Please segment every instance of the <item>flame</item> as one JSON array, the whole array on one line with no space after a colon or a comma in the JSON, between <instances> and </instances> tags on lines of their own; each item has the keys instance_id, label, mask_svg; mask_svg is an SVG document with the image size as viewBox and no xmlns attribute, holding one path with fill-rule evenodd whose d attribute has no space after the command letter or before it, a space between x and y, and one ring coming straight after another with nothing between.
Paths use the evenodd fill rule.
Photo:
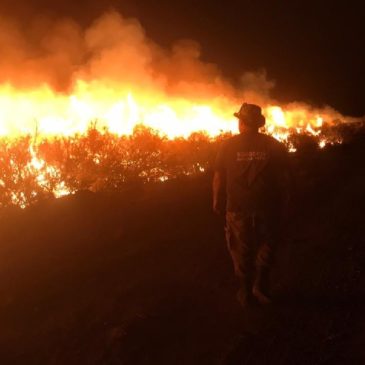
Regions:
<instances>
[{"instance_id":1,"label":"flame","mask_svg":"<svg viewBox=\"0 0 365 365\"><path fill-rule=\"evenodd\" d=\"M66 94L57 93L46 84L29 90L20 90L9 84L0 85L0 135L10 140L26 135L34 136L35 141L57 137L66 137L86 134L92 121L99 131L107 131L118 136L132 135L135 127L140 124L151 128L171 140L179 137L188 138L193 132L202 132L212 139L224 133L238 133L238 123L232 112L239 108L239 101L222 96L212 100L196 100L184 97L170 96L160 90L137 90L100 81L88 82L79 79L70 93ZM263 106L263 113L266 118L265 132L282 141L287 142L290 153L297 149L287 141L293 133L311 135L318 138L318 144L321 149L329 142L321 134L321 129L324 123L331 123L331 113L319 115L317 111L310 111L306 106L296 105L282 106L269 104ZM49 165L37 155L37 149L35 145L30 148L31 161L26 168L36 177L36 182L43 190L52 192L54 196L59 197L73 193L61 178L61 172L54 166ZM12 202L24 208L27 204L24 192L14 192L12 196ZM159 177L160 182L168 181L168 175ZM199 165L197 171L204 172L205 168ZM58 182L54 185L49 186L52 178ZM95 164L99 163L96 156Z\"/></svg>"},{"instance_id":2,"label":"flame","mask_svg":"<svg viewBox=\"0 0 365 365\"><path fill-rule=\"evenodd\" d=\"M50 165L38 155L37 145L41 140L62 137L82 136L87 133L91 124L101 133L107 131L117 136L131 136L137 125L141 124L152 129L162 136L172 140L180 137L187 138L196 132L202 132L212 140L224 133L238 133L238 123L233 114L239 108L242 101L260 103L267 121L263 131L286 143L291 153L296 150L290 139L291 135L302 134L313 136L321 148L331 143L321 131L335 120L345 119L331 108L316 110L307 105L296 103L282 105L267 99L274 82L267 80L265 73L245 73L242 77L242 88L238 89L230 83L216 65L204 62L201 57L200 46L194 41L179 41L166 50L148 38L141 24L135 19L128 19L115 12L108 12L98 18L87 28L67 19L36 23L28 28L11 21L0 22L0 47L3 55L0 70L0 142L2 137L8 142L23 136L32 136L35 144L29 149L30 161L24 169L35 178L41 192L50 192L59 197L73 192L62 179L62 172L58 167ZM13 203L25 207L28 195L22 191L10 193ZM163 182L169 179L168 173L160 170L159 180ZM194 163L194 171L205 172L203 164ZM5 185L4 180L0 177L0 194ZM98 165L101 161L96 155L92 161ZM11 158L2 161L16 164ZM3 148L3 155L7 155L7 149ZM35 188L32 194L38 194Z\"/></svg>"},{"instance_id":3,"label":"flame","mask_svg":"<svg viewBox=\"0 0 365 365\"><path fill-rule=\"evenodd\" d=\"M319 145L320 148L324 148L326 145L326 141L324 140L320 140Z\"/></svg>"},{"instance_id":4,"label":"flame","mask_svg":"<svg viewBox=\"0 0 365 365\"><path fill-rule=\"evenodd\" d=\"M30 153L32 157L31 161L28 165L28 167L31 171L35 172L36 179L39 186L46 189L49 182L46 175L54 177L59 177L61 172L53 166L47 165L45 161L39 158L33 146L30 146ZM52 190L53 195L57 198L68 195L72 192L65 186L65 182L61 181L54 186Z\"/></svg>"},{"instance_id":5,"label":"flame","mask_svg":"<svg viewBox=\"0 0 365 365\"><path fill-rule=\"evenodd\" d=\"M96 121L100 129L105 128L118 135L131 135L135 126L140 123L159 131L170 138L181 137L187 137L195 131L204 131L213 137L228 131L236 132L237 127L232 114L233 109L226 106L225 110L220 108L221 105L212 105L195 102L181 98L169 98L156 92L144 93L146 92L135 93L118 88L113 88L97 83L88 83L79 80L70 96L57 94L47 86L29 91L19 91L8 85L0 87L0 135L15 137L26 134L36 134L46 137L59 135L66 136L85 133L91 121Z\"/></svg>"},{"instance_id":6,"label":"flame","mask_svg":"<svg viewBox=\"0 0 365 365\"><path fill-rule=\"evenodd\" d=\"M238 133L237 120L233 117L233 113L239 106L239 101L220 96L214 100L198 101L181 97L170 97L161 91L157 90L132 90L119 85L111 85L101 82L87 82L83 80L78 80L70 94L59 94L46 85L29 90L18 90L9 84L0 86L0 136L13 137L18 137L22 135L36 135L41 137L66 136L85 133L92 121L96 122L98 129L105 129L118 135L131 135L137 124L142 124L155 130L171 139L178 137L187 137L195 132L203 132L213 138L225 132ZM267 133L282 141L286 141L288 137L294 130L298 133L306 133L316 136L320 134L326 115L318 115L307 110L303 107L290 107L286 109L277 105L267 105L262 108L267 121L265 129Z\"/></svg>"},{"instance_id":7,"label":"flame","mask_svg":"<svg viewBox=\"0 0 365 365\"><path fill-rule=\"evenodd\" d=\"M0 84L0 136L13 139L26 135L34 136L36 141L57 137L66 137L85 134L92 122L100 132L105 130L118 136L130 136L137 125L141 124L151 128L171 140L179 137L188 138L193 132L202 132L212 139L224 133L238 133L238 123L233 113L239 106L240 102L228 97L220 96L212 100L196 100L184 97L170 96L160 90L151 90L132 89L121 84L99 81L88 82L80 79L69 93L59 94L46 84L27 90L16 89L12 84ZM282 106L269 104L263 106L263 113L266 118L265 132L282 141L287 142L289 151L294 153L297 149L289 143L289 137L294 133L311 135L318 138L318 144L321 149L329 142L321 134L321 129L324 123L331 123L331 113L312 111L305 106L297 105ZM27 167L36 177L37 184L46 191L50 190L57 198L73 192L60 180L61 173L56 167L47 165L45 161L37 156L36 146L30 148L31 161ZM23 207L27 206L21 192L12 197L13 202ZM50 188L49 179L56 176L58 183ZM169 178L163 175L159 181L165 181ZM198 165L198 170L203 172L204 168Z\"/></svg>"}]
</instances>

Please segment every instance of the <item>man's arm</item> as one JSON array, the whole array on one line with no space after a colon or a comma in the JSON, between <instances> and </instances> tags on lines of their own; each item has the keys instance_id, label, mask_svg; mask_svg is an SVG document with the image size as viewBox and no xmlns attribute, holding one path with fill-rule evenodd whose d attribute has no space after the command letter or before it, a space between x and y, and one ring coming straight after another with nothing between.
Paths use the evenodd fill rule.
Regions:
<instances>
[{"instance_id":1,"label":"man's arm","mask_svg":"<svg viewBox=\"0 0 365 365\"><path fill-rule=\"evenodd\" d=\"M224 214L225 206L225 193L224 195L225 187L225 176L224 172L220 171L215 171L213 179L213 209L214 213L220 215Z\"/></svg>"},{"instance_id":2,"label":"man's arm","mask_svg":"<svg viewBox=\"0 0 365 365\"><path fill-rule=\"evenodd\" d=\"M213 211L218 215L224 214L225 208L225 195L226 173L226 144L223 142L218 151L215 162L214 169L213 184L212 188L213 192Z\"/></svg>"}]
</instances>

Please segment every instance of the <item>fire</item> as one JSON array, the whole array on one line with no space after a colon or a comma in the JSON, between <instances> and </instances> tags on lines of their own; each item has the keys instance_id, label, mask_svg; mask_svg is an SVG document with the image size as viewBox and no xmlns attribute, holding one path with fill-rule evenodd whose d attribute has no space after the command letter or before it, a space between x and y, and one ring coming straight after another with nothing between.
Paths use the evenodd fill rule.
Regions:
<instances>
[{"instance_id":1,"label":"fire","mask_svg":"<svg viewBox=\"0 0 365 365\"><path fill-rule=\"evenodd\" d=\"M74 137L82 140L87 134L91 125L104 136L111 134L110 140L116 144L128 135L132 138L136 126L143 125L151 129L175 148L182 140L186 142L197 132L201 132L211 142L222 134L238 132L237 120L233 115L243 101L257 103L262 106L266 121L264 132L286 143L291 152L296 151L290 140L291 135L300 134L313 136L321 149L329 143L322 131L323 127L343 117L330 108L316 110L304 104L281 105L266 98L272 85L265 74L255 73L244 74L249 82L245 87L236 89L222 74L217 66L201 61L199 45L194 42L178 42L168 49L164 49L148 38L141 24L135 19L128 19L115 12L110 12L103 15L86 29L72 21L64 20L49 23L42 34L43 24L33 24L37 32L24 32L23 27L5 23L0 27L0 48L5 56L1 59L0 76L0 137L6 142L1 146L0 163L7 176L0 178L0 193L15 204L25 207L37 194L50 193L58 197L71 193L80 187L67 180L68 176L63 175L63 154L59 153L60 160L49 162L42 158L37 149L43 141L56 141L55 146L63 137L76 144ZM139 171L135 176L145 178L150 172L155 180L164 181L177 174L173 168L170 172L163 171L163 164L158 163L148 171ZM205 171L207 165L205 156L200 160L191 161L190 167L183 166L182 173L186 175ZM33 141L31 146L21 145L12 158L8 152L12 141L30 135ZM121 172L115 175L117 180L130 167L129 154L118 154ZM89 151L93 158L87 163L103 166L102 157ZM8 186L12 186L13 170L20 187L17 191L9 193ZM20 184L28 178L33 186L31 191ZM23 146L27 150L28 156L16 156ZM7 165L18 164L21 168L7 169ZM29 35L34 33L39 35L38 43ZM156 155L165 153L163 149L157 150ZM29 157L28 164L21 165ZM71 180L80 177L76 174ZM93 186L98 186L98 179Z\"/></svg>"},{"instance_id":2,"label":"fire","mask_svg":"<svg viewBox=\"0 0 365 365\"><path fill-rule=\"evenodd\" d=\"M68 136L85 133L92 122L96 123L98 129L105 129L118 135L131 135L137 124L142 124L155 130L171 139L178 137L187 137L195 132L203 132L213 138L223 133L237 133L237 121L232 114L239 106L239 101L223 97L213 100L197 101L183 97L170 97L159 90L132 90L125 87L121 84L111 85L101 82L87 82L83 80L78 80L70 94L59 94L46 85L29 90L18 90L11 85L7 84L0 86L0 136L17 137L24 135L36 135L42 138L58 136ZM299 107L286 109L276 105L267 105L262 109L267 119L266 132L284 142L292 132L305 133L317 136L321 133L321 128L326 117Z\"/></svg>"},{"instance_id":3,"label":"fire","mask_svg":"<svg viewBox=\"0 0 365 365\"><path fill-rule=\"evenodd\" d=\"M46 162L38 157L33 147L31 145L30 149L30 153L32 157L30 162L27 167L35 174L38 185L47 189L48 180L46 175L54 177L60 177L60 172L54 166L50 166L46 164ZM61 181L54 186L52 192L56 198L59 198L66 195L70 194L72 192L65 186L65 182Z\"/></svg>"},{"instance_id":4,"label":"fire","mask_svg":"<svg viewBox=\"0 0 365 365\"><path fill-rule=\"evenodd\" d=\"M187 137L195 131L204 131L213 137L223 132L234 131L236 127L231 111L227 106L223 111L219 106L197 103L181 98L169 98L156 92L144 92L134 93L119 86L114 88L100 83L87 83L83 81L78 81L72 93L65 95L57 94L46 85L30 91L18 91L9 85L1 86L0 91L0 135L15 137L22 135L36 133L42 137L63 136L68 136L76 134L84 134L92 121L97 121L98 129L107 128L110 132L120 135L131 135L135 126L140 123L159 131L170 138L181 137Z\"/></svg>"},{"instance_id":5,"label":"fire","mask_svg":"<svg viewBox=\"0 0 365 365\"><path fill-rule=\"evenodd\" d=\"M0 69L0 136L13 138L24 135L35 135L39 138L79 135L85 134L90 124L95 122L99 130L106 130L119 136L131 135L137 124L142 124L155 130L171 139L182 137L186 138L195 132L203 132L213 139L224 132L237 133L237 122L233 115L243 101L258 103L263 107L267 121L266 132L285 142L292 132L319 135L323 124L332 122L333 118L339 116L332 110L315 110L303 104L279 105L268 100L266 96L273 85L264 72L242 74L242 80L247 78L248 84L239 88L234 87L223 75L217 66L203 61L199 44L193 41L178 41L169 48L162 47L149 38L137 19L129 19L118 13L112 11L101 15L90 26L85 28L73 21L65 19L50 22L47 27L35 20L31 25L29 32L24 31L24 27L10 21L0 25L0 48L4 53ZM36 43L32 37L32 30L39 35Z\"/></svg>"},{"instance_id":6,"label":"fire","mask_svg":"<svg viewBox=\"0 0 365 365\"><path fill-rule=\"evenodd\" d=\"M35 176L36 183L40 189L59 197L72 193L74 190L63 181L60 169L44 161L37 153L37 144L44 140L63 137L69 138L86 135L92 122L97 130L102 133L106 131L118 137L131 136L136 126L141 124L154 130L162 137L172 141L177 138L187 138L196 132L201 132L212 140L223 133L238 133L237 119L232 114L239 106L240 102L224 96L211 100L205 100L174 96L169 96L161 90L138 90L119 84L112 84L100 81L87 82L79 79L70 93L59 94L46 84L29 90L20 90L9 84L0 85L0 136L11 141L23 136L32 136L34 142L29 151L31 159L25 168L28 174ZM270 104L263 106L263 112L266 118L265 132L282 141L287 142L290 152L296 152L295 147L290 144L289 137L293 134L306 134L318 138L319 148L325 147L328 141L321 134L321 128L326 123L331 123L331 114L311 111L306 106L294 105L285 107ZM23 191L11 192L11 202L25 208L29 199ZM202 173L206 168L198 163L195 170ZM170 178L162 173L157 179L163 182ZM30 194L30 199L36 199L38 193L34 191ZM96 155L93 161L97 166L101 161ZM0 179L0 187L4 185Z\"/></svg>"}]
</instances>

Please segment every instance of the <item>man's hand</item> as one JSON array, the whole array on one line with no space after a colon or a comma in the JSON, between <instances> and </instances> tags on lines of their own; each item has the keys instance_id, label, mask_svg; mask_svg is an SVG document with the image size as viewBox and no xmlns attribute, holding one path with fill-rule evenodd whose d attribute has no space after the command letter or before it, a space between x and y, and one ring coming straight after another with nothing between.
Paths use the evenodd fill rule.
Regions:
<instances>
[{"instance_id":1,"label":"man's hand","mask_svg":"<svg viewBox=\"0 0 365 365\"><path fill-rule=\"evenodd\" d=\"M218 215L224 215L225 211L224 205L220 202L218 200L214 200L213 203L213 212Z\"/></svg>"},{"instance_id":2,"label":"man's hand","mask_svg":"<svg viewBox=\"0 0 365 365\"><path fill-rule=\"evenodd\" d=\"M224 196L224 185L225 181L224 176L222 172L216 171L213 178L213 209L214 213L219 215L223 215L225 211Z\"/></svg>"}]
</instances>

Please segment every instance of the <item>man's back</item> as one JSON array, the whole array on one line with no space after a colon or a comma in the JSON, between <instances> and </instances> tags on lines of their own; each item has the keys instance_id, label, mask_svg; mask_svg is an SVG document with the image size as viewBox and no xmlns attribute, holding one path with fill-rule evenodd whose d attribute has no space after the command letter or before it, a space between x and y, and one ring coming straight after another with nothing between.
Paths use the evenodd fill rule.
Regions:
<instances>
[{"instance_id":1,"label":"man's back","mask_svg":"<svg viewBox=\"0 0 365 365\"><path fill-rule=\"evenodd\" d=\"M241 134L233 137L223 143L218 153L213 180L213 210L218 214L222 214L224 210L223 206L224 198L227 198L226 221L225 231L228 249L232 257L235 273L239 281L239 289L237 295L238 302L245 308L253 303L267 304L271 303L270 294L270 284L269 279L275 250L280 240L281 217L287 200L291 181L289 172L288 155L285 146L271 137L258 133L259 129L263 127L266 121L261 108L254 104L243 103L239 111L233 115L238 118L238 126ZM226 183L226 194L223 192Z\"/></svg>"},{"instance_id":2,"label":"man's back","mask_svg":"<svg viewBox=\"0 0 365 365\"><path fill-rule=\"evenodd\" d=\"M242 212L252 214L266 214L273 211L278 205L280 201L282 176L287 167L287 153L284 145L273 138L263 134L257 133L246 132L233 137L224 142L218 154L216 162L216 169L223 172L226 178L227 206L227 211L238 212Z\"/></svg>"}]
</instances>

